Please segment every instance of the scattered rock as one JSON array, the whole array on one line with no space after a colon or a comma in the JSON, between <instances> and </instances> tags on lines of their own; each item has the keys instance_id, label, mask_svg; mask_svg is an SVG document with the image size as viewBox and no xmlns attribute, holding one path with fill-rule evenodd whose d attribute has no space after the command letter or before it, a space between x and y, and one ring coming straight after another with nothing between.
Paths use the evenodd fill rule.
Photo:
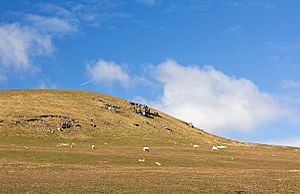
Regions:
<instances>
[{"instance_id":1,"label":"scattered rock","mask_svg":"<svg viewBox=\"0 0 300 194\"><path fill-rule=\"evenodd\" d=\"M32 118L24 120L27 122L32 122L40 120L37 118Z\"/></svg>"},{"instance_id":2,"label":"scattered rock","mask_svg":"<svg viewBox=\"0 0 300 194\"><path fill-rule=\"evenodd\" d=\"M67 129L72 127L73 125L74 124L70 121L66 121L61 123L61 128L63 129Z\"/></svg>"},{"instance_id":3,"label":"scattered rock","mask_svg":"<svg viewBox=\"0 0 300 194\"><path fill-rule=\"evenodd\" d=\"M119 112L121 108L118 106L110 104L105 104L105 108L113 112Z\"/></svg>"},{"instance_id":4,"label":"scattered rock","mask_svg":"<svg viewBox=\"0 0 300 194\"><path fill-rule=\"evenodd\" d=\"M66 116L58 115L41 115L31 118L24 118L18 121L14 124L14 126L21 125L31 125L35 126L35 128L44 130L45 131L53 133L55 130L55 129L59 131L64 131L64 130L72 128L73 126L77 127L81 127L81 125L76 120Z\"/></svg>"},{"instance_id":5,"label":"scattered rock","mask_svg":"<svg viewBox=\"0 0 300 194\"><path fill-rule=\"evenodd\" d=\"M173 132L174 131L170 128L166 127L163 128L169 133Z\"/></svg>"},{"instance_id":6,"label":"scattered rock","mask_svg":"<svg viewBox=\"0 0 300 194\"><path fill-rule=\"evenodd\" d=\"M151 118L155 117L159 117L159 116L158 112L151 112L151 109L146 105L133 102L128 101L129 106L130 105L134 112L143 116Z\"/></svg>"},{"instance_id":7,"label":"scattered rock","mask_svg":"<svg viewBox=\"0 0 300 194\"><path fill-rule=\"evenodd\" d=\"M193 128L194 128L194 125L190 122L181 121L183 122L183 123Z\"/></svg>"}]
</instances>

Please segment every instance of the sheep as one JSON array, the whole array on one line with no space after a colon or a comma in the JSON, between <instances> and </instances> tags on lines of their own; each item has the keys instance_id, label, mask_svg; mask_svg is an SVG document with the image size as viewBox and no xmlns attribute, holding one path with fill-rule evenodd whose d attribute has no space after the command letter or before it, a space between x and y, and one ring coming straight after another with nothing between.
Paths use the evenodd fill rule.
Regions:
<instances>
[{"instance_id":1,"label":"sheep","mask_svg":"<svg viewBox=\"0 0 300 194\"><path fill-rule=\"evenodd\" d=\"M56 147L67 147L71 145L68 143L60 143L56 145L58 146Z\"/></svg>"},{"instance_id":2,"label":"sheep","mask_svg":"<svg viewBox=\"0 0 300 194\"><path fill-rule=\"evenodd\" d=\"M137 161L142 162L146 161L144 160L146 159L140 159Z\"/></svg>"},{"instance_id":3,"label":"sheep","mask_svg":"<svg viewBox=\"0 0 300 194\"><path fill-rule=\"evenodd\" d=\"M143 147L143 151L148 152L150 151L149 147Z\"/></svg>"},{"instance_id":4,"label":"sheep","mask_svg":"<svg viewBox=\"0 0 300 194\"><path fill-rule=\"evenodd\" d=\"M156 165L161 166L161 163L157 162L155 162Z\"/></svg>"},{"instance_id":5,"label":"sheep","mask_svg":"<svg viewBox=\"0 0 300 194\"><path fill-rule=\"evenodd\" d=\"M217 146L213 146L212 149L213 150L218 150L218 147Z\"/></svg>"},{"instance_id":6,"label":"sheep","mask_svg":"<svg viewBox=\"0 0 300 194\"><path fill-rule=\"evenodd\" d=\"M214 146L213 145L212 150L216 150L228 148L226 146L222 146L218 145L220 146Z\"/></svg>"},{"instance_id":7,"label":"sheep","mask_svg":"<svg viewBox=\"0 0 300 194\"><path fill-rule=\"evenodd\" d=\"M91 148L94 149L96 148L95 145L92 145Z\"/></svg>"},{"instance_id":8,"label":"sheep","mask_svg":"<svg viewBox=\"0 0 300 194\"><path fill-rule=\"evenodd\" d=\"M199 148L200 146L196 144L195 145L194 143L193 148Z\"/></svg>"},{"instance_id":9,"label":"sheep","mask_svg":"<svg viewBox=\"0 0 300 194\"><path fill-rule=\"evenodd\" d=\"M228 147L225 146L215 146L219 149L224 149Z\"/></svg>"}]
</instances>

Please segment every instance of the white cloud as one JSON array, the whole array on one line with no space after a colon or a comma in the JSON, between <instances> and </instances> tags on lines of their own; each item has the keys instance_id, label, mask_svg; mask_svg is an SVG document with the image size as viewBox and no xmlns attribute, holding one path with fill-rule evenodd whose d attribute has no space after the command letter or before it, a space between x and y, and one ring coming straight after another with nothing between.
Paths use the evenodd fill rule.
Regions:
<instances>
[{"instance_id":1,"label":"white cloud","mask_svg":"<svg viewBox=\"0 0 300 194\"><path fill-rule=\"evenodd\" d=\"M51 39L46 35L41 34L36 30L32 28L26 26L22 26L17 23L12 23L10 24L4 24L0 25L0 66L4 66L6 68L14 68L20 70L24 70L33 69L32 58L36 56L47 55L52 54L53 51Z\"/></svg>"},{"instance_id":2,"label":"white cloud","mask_svg":"<svg viewBox=\"0 0 300 194\"><path fill-rule=\"evenodd\" d=\"M130 77L124 70L121 66L113 61L106 61L102 59L101 59L96 62L97 63L93 62L87 65L87 72L89 77L91 81L99 83L106 83L110 84L113 82L117 81L122 83L123 84L127 84L130 79Z\"/></svg>"},{"instance_id":3,"label":"white cloud","mask_svg":"<svg viewBox=\"0 0 300 194\"><path fill-rule=\"evenodd\" d=\"M147 6L154 6L157 2L157 0L137 0L137 2L143 4Z\"/></svg>"},{"instance_id":4,"label":"white cloud","mask_svg":"<svg viewBox=\"0 0 300 194\"><path fill-rule=\"evenodd\" d=\"M169 60L157 66L158 79L163 85L163 94L159 100L153 105L168 113L186 121L191 121L197 126L212 132L239 131L246 131L251 130L263 123L278 118L281 114L281 108L273 97L267 93L261 92L255 84L249 80L241 78L235 78L227 75L209 66L202 68L195 66L183 66L178 64L174 61Z\"/></svg>"},{"instance_id":5,"label":"white cloud","mask_svg":"<svg viewBox=\"0 0 300 194\"><path fill-rule=\"evenodd\" d=\"M38 15L28 14L27 13L25 20L29 22L33 27L37 29L41 32L49 34L60 35L64 35L69 33L74 32L77 30L76 27L76 20L64 19L56 17L46 17Z\"/></svg>"}]
</instances>

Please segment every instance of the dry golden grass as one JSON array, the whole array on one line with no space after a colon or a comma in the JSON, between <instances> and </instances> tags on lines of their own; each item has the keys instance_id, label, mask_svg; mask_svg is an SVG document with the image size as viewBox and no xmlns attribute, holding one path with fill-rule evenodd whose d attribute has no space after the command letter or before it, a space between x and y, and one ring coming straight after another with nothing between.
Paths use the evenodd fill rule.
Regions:
<instances>
[{"instance_id":1,"label":"dry golden grass","mask_svg":"<svg viewBox=\"0 0 300 194\"><path fill-rule=\"evenodd\" d=\"M300 193L300 149L296 148L244 143L221 138L207 133L202 130L190 127L184 122L159 112L160 117L148 118L134 113L127 101L111 96L96 93L81 91L49 90L21 90L17 91L0 91L0 193ZM72 127L63 131L56 130L60 123L69 119L74 123L80 124L81 127ZM104 107L106 103L121 107L119 112L113 112ZM227 149L216 151L211 150L212 145L226 145ZM150 152L143 152L143 146L150 146ZM174 132L168 133L163 127L171 128ZM192 144L197 144L200 148L193 148ZM97 149L91 149L91 145L95 145ZM144 158L144 163L138 160ZM156 162L162 163L160 167Z\"/></svg>"}]
</instances>

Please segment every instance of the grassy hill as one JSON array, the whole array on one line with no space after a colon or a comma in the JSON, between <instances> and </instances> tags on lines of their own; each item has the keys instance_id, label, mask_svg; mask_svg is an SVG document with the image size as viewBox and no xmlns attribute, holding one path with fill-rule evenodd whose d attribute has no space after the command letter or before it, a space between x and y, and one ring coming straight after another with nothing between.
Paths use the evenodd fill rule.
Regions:
<instances>
[{"instance_id":1,"label":"grassy hill","mask_svg":"<svg viewBox=\"0 0 300 194\"><path fill-rule=\"evenodd\" d=\"M130 104L126 101L115 97L98 93L82 91L50 90L18 90L14 91L0 91L0 193L129 193L289 193L300 193L300 148L274 146L245 143L222 138L212 135L185 122L174 118L157 110L150 108L150 115L146 116L136 112L138 105ZM224 145L226 149L211 150L212 146ZM149 146L150 152L143 152L143 146ZM92 144L97 149L92 149Z\"/></svg>"}]
</instances>

